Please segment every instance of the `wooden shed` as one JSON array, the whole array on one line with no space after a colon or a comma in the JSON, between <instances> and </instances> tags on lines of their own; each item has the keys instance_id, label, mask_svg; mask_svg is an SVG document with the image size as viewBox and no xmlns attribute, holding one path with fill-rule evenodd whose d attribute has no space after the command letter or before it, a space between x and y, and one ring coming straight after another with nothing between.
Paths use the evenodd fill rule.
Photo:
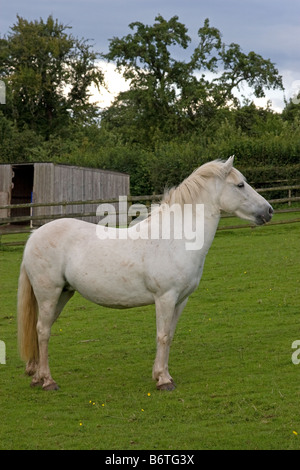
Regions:
<instances>
[{"instance_id":1,"label":"wooden shed","mask_svg":"<svg viewBox=\"0 0 300 470\"><path fill-rule=\"evenodd\" d=\"M105 170L49 163L27 163L25 164L0 164L0 206L12 204L37 203L51 203L83 201L118 198L120 196L129 195L130 189L130 178L128 174ZM57 215L62 213L62 205L52 207L41 207L17 209L0 209L0 217L11 217L31 215L37 216L44 215ZM77 214L96 211L97 204L83 205L69 205L64 208L65 214ZM97 222L95 217L85 218L85 220ZM34 225L40 225L46 221L39 221Z\"/></svg>"}]
</instances>

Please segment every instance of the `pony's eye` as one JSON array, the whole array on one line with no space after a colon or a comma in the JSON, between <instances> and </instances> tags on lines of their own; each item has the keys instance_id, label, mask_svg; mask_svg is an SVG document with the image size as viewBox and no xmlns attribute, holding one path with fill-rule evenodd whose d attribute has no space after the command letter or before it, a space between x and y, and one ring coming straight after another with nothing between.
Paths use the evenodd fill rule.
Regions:
<instances>
[{"instance_id":1,"label":"pony's eye","mask_svg":"<svg viewBox=\"0 0 300 470\"><path fill-rule=\"evenodd\" d=\"M244 182L242 182L238 184L237 187L240 188L244 188Z\"/></svg>"}]
</instances>

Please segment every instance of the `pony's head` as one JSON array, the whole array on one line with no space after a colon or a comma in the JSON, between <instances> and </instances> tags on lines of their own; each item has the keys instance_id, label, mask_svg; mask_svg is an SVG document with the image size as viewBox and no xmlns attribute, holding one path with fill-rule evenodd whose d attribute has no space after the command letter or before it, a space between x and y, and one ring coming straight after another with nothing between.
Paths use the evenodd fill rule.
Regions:
<instances>
[{"instance_id":1,"label":"pony's head","mask_svg":"<svg viewBox=\"0 0 300 470\"><path fill-rule=\"evenodd\" d=\"M220 186L220 192L219 197L220 205L220 209L230 213L233 213L241 218L255 222L257 225L261 225L271 220L273 212L272 206L247 183L243 175L236 169L233 166L234 157L232 155L226 162L222 162L224 178L223 182Z\"/></svg>"},{"instance_id":2,"label":"pony's head","mask_svg":"<svg viewBox=\"0 0 300 470\"><path fill-rule=\"evenodd\" d=\"M188 204L204 203L206 206L211 205L216 214L219 214L221 209L226 212L233 213L241 218L252 221L259 225L263 224L271 219L273 213L273 209L270 204L249 185L242 174L233 167L234 156L225 161L217 160L206 163L197 169L176 188L173 188L165 194L162 202L171 205L176 203L181 205Z\"/></svg>"}]
</instances>

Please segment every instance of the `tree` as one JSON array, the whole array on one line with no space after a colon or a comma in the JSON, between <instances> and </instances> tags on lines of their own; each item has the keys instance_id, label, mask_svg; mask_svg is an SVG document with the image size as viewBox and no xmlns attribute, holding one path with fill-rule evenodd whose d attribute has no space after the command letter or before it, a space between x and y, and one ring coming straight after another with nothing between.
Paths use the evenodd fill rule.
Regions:
<instances>
[{"instance_id":1,"label":"tree","mask_svg":"<svg viewBox=\"0 0 300 470\"><path fill-rule=\"evenodd\" d=\"M103 115L103 124L109 127L122 129L125 137L133 139L140 138L146 140L158 132L171 136L196 128L204 130L220 109L238 104L233 92L242 82L246 82L253 89L255 96L262 97L266 88L282 88L282 80L272 62L253 52L246 54L242 52L240 46L236 44L224 45L219 29L210 26L208 18L198 32L199 43L188 61L174 59L171 54L176 48L187 49L191 41L186 28L175 15L168 21L158 14L152 27L138 22L132 23L128 26L135 32L120 39L116 37L110 40L109 51L103 58L116 62L117 67L130 82L130 90L119 94L112 106ZM207 71L217 76L211 80L207 79Z\"/></svg>"},{"instance_id":2,"label":"tree","mask_svg":"<svg viewBox=\"0 0 300 470\"><path fill-rule=\"evenodd\" d=\"M299 126L300 116L300 93L299 93L289 100L289 101L285 100L285 107L282 113L283 120L293 123L297 126Z\"/></svg>"},{"instance_id":3,"label":"tree","mask_svg":"<svg viewBox=\"0 0 300 470\"><path fill-rule=\"evenodd\" d=\"M66 32L70 27L66 26L49 16L46 22L41 19L37 21L28 21L17 15L17 23L13 25L7 37L0 38L0 78L6 82L7 98L7 104L4 111L6 117L14 121L20 130L26 127L31 129L48 140L51 135L61 132L71 118L80 121L96 115L96 107L89 103L89 87L93 82L99 87L103 80L103 75L94 62L99 55L91 50L91 45L85 40L79 40Z\"/></svg>"},{"instance_id":4,"label":"tree","mask_svg":"<svg viewBox=\"0 0 300 470\"><path fill-rule=\"evenodd\" d=\"M142 133L144 129L152 129L157 127L159 120L161 131L166 132L170 124L169 119L174 116L173 109L177 99L177 91L175 87L179 88L178 80L181 80L181 74L185 72L183 62L172 59L169 47L179 46L186 50L190 41L186 27L178 21L176 16L167 21L159 15L156 19L156 23L152 26L146 26L139 22L132 23L128 26L136 32L121 39L114 38L110 41L109 54L103 55L105 59L116 61L118 69L122 71L124 78L131 81L130 91L121 93L109 112L103 115L104 121L111 121L114 127L122 126L125 114L133 124L136 123ZM134 129L133 135L137 134Z\"/></svg>"}]
</instances>

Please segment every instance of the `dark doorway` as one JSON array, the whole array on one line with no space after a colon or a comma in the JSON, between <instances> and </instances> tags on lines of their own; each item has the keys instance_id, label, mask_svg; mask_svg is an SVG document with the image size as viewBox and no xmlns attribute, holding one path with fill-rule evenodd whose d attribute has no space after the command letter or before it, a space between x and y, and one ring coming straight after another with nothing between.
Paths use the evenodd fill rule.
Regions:
<instances>
[{"instance_id":1,"label":"dark doorway","mask_svg":"<svg viewBox=\"0 0 300 470\"><path fill-rule=\"evenodd\" d=\"M11 194L11 204L21 204L30 203L32 198L33 185L34 171L34 164L21 164L19 165L13 165L13 178L12 180L13 186ZM17 208L15 209L11 209L11 217L15 217L30 216L30 208ZM19 225L20 224L24 225L25 224L29 225L29 221L22 222L15 222Z\"/></svg>"}]
</instances>

